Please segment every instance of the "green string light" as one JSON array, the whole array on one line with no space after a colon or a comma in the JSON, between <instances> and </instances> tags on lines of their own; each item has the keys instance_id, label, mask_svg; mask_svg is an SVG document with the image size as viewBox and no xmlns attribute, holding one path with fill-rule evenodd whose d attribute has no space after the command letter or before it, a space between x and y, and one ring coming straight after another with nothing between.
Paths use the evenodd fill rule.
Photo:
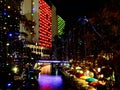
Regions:
<instances>
[{"instance_id":1,"label":"green string light","mask_svg":"<svg viewBox=\"0 0 120 90\"><path fill-rule=\"evenodd\" d=\"M8 15L8 19L10 16L11 15Z\"/></svg>"},{"instance_id":2,"label":"green string light","mask_svg":"<svg viewBox=\"0 0 120 90\"><path fill-rule=\"evenodd\" d=\"M3 23L6 25L7 25L7 22Z\"/></svg>"},{"instance_id":3,"label":"green string light","mask_svg":"<svg viewBox=\"0 0 120 90\"><path fill-rule=\"evenodd\" d=\"M33 12L31 15L32 16L34 16Z\"/></svg>"}]
</instances>

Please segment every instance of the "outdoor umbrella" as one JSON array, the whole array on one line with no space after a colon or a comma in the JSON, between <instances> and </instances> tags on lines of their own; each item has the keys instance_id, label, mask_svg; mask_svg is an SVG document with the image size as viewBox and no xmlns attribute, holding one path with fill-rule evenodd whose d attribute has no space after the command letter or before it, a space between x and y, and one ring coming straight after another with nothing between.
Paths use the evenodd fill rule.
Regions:
<instances>
[{"instance_id":1,"label":"outdoor umbrella","mask_svg":"<svg viewBox=\"0 0 120 90\"><path fill-rule=\"evenodd\" d=\"M91 77L85 76L81 76L80 79L84 79L85 80Z\"/></svg>"},{"instance_id":2,"label":"outdoor umbrella","mask_svg":"<svg viewBox=\"0 0 120 90\"><path fill-rule=\"evenodd\" d=\"M92 82L90 82L90 86L97 86L99 83L96 81Z\"/></svg>"},{"instance_id":3,"label":"outdoor umbrella","mask_svg":"<svg viewBox=\"0 0 120 90\"><path fill-rule=\"evenodd\" d=\"M94 82L99 81L97 79L93 78L87 78L86 81L90 82Z\"/></svg>"}]
</instances>

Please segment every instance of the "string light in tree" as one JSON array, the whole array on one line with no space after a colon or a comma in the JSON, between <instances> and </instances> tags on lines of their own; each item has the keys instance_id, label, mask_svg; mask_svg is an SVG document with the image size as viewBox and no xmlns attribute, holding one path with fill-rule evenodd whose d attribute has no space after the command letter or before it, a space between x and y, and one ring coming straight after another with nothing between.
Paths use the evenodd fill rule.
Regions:
<instances>
[{"instance_id":1,"label":"string light in tree","mask_svg":"<svg viewBox=\"0 0 120 90\"><path fill-rule=\"evenodd\" d=\"M5 0L0 0L0 49L1 47L0 53L3 53L5 55L6 52L7 54L7 51L11 52L11 51L15 50L12 48L8 48L9 50L6 50L6 44L15 40L19 36L19 32L20 18L20 9L19 7L21 0L17 1L19 0L9 0L11 1ZM1 57L6 57L4 56L3 56L0 54ZM14 46L15 44L16 43L12 44ZM11 46L10 44L9 46Z\"/></svg>"}]
</instances>

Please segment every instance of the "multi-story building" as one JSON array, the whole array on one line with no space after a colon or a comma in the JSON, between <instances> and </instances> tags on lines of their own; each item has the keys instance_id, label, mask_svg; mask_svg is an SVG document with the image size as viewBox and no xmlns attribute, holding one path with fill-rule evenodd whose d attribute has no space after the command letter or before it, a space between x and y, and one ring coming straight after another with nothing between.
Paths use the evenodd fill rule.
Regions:
<instances>
[{"instance_id":1,"label":"multi-story building","mask_svg":"<svg viewBox=\"0 0 120 90\"><path fill-rule=\"evenodd\" d=\"M48 56L50 59L50 54L52 47L52 42L54 38L54 36L58 34L58 15L56 13L56 8L53 4L48 1L49 2L45 2L45 0L29 0L29 3L28 0L24 0L22 4L21 5L21 10L22 8L21 14L26 16L27 20L35 23L35 25L33 26L27 26L32 28L30 31L29 29L31 28L26 28L25 24L23 23L20 24L20 32L23 32L27 34L27 38L26 36L25 38L23 34L21 34L21 37L28 41L29 42L33 44L29 44L27 45L30 49L31 47L32 53L34 53L40 55L40 56L46 58L47 60ZM33 33L32 29L33 30L35 31ZM29 23L28 25L30 25Z\"/></svg>"}]
</instances>

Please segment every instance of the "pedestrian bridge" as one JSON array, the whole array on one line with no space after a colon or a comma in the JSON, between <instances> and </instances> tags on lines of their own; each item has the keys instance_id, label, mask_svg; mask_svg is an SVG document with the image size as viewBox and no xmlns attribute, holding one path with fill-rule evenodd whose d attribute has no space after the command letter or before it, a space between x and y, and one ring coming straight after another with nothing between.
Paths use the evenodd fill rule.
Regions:
<instances>
[{"instance_id":1,"label":"pedestrian bridge","mask_svg":"<svg viewBox=\"0 0 120 90\"><path fill-rule=\"evenodd\" d=\"M69 63L69 61L59 60L38 60L35 62L40 63Z\"/></svg>"}]
</instances>

